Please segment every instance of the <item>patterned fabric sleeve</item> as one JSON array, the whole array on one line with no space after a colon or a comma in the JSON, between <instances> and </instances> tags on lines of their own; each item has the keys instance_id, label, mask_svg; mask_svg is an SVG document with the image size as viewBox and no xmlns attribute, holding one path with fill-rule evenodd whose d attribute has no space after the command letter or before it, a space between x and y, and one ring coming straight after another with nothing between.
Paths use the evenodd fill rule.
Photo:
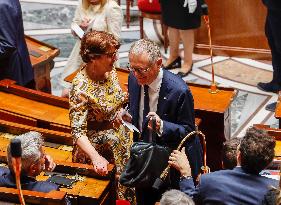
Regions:
<instances>
[{"instance_id":1,"label":"patterned fabric sleeve","mask_svg":"<svg viewBox=\"0 0 281 205\"><path fill-rule=\"evenodd\" d=\"M73 138L74 144L76 143L77 139L83 136L87 136L87 123L88 109L87 105L88 103L88 99L87 95L85 91L87 86L86 87L85 82L82 82L76 83L74 78L72 87L70 93L69 101L70 107L69 111L70 123L72 129L71 133Z\"/></svg>"}]
</instances>

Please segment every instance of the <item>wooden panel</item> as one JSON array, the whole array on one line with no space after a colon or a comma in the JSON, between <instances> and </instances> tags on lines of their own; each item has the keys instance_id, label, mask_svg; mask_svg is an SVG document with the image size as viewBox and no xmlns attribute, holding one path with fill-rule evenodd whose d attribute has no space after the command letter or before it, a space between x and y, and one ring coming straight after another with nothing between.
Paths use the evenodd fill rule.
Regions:
<instances>
[{"instance_id":1,"label":"wooden panel","mask_svg":"<svg viewBox=\"0 0 281 205\"><path fill-rule=\"evenodd\" d=\"M51 93L50 71L54 66L54 60L53 62L54 57L58 56L59 54L59 49L56 48L43 42L37 40L29 36L25 36L25 38L29 52L29 54L32 66L34 70L34 77L36 85L36 89L39 90L46 92Z\"/></svg>"},{"instance_id":2,"label":"wooden panel","mask_svg":"<svg viewBox=\"0 0 281 205\"><path fill-rule=\"evenodd\" d=\"M271 55L264 32L264 27L266 14L266 10L261 1L251 0L243 1L245 0L226 0L222 1L218 0L205 0L209 8L209 14L212 38L213 50L213 55L222 55L240 57L245 57L253 59L270 59ZM205 54L209 54L208 32L203 19L201 28L197 30L195 40L196 45L195 48L195 53Z\"/></svg>"},{"instance_id":3,"label":"wooden panel","mask_svg":"<svg viewBox=\"0 0 281 205\"><path fill-rule=\"evenodd\" d=\"M53 191L46 193L33 191L23 190L23 196L25 200L26 203L31 204L51 205L64 205L65 203L66 192L60 191ZM0 201L19 203L18 196L18 190L13 188L0 187Z\"/></svg>"},{"instance_id":4,"label":"wooden panel","mask_svg":"<svg viewBox=\"0 0 281 205\"><path fill-rule=\"evenodd\" d=\"M281 129L271 128L269 125L255 124L253 126L258 128L267 131L269 135L274 137L276 139L275 154L276 157L281 157Z\"/></svg>"}]
</instances>

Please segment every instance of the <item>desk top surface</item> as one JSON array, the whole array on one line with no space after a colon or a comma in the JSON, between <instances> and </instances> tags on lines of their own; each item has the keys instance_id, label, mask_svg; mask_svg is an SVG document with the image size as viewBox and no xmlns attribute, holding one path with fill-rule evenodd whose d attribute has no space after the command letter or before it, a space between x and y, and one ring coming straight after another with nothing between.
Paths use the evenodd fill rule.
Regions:
<instances>
[{"instance_id":1,"label":"desk top surface","mask_svg":"<svg viewBox=\"0 0 281 205\"><path fill-rule=\"evenodd\" d=\"M69 112L68 109L40 102L22 97L21 97L17 95L4 92L0 91L0 109L1 109L19 114L37 119L39 119L53 123L69 126L70 126L69 116Z\"/></svg>"},{"instance_id":2,"label":"desk top surface","mask_svg":"<svg viewBox=\"0 0 281 205\"><path fill-rule=\"evenodd\" d=\"M37 40L29 36L25 36L26 43L29 51L30 57L31 62L33 67L45 62L49 60L49 59L53 59L54 57L59 55L59 49L56 48L43 42Z\"/></svg>"}]
</instances>

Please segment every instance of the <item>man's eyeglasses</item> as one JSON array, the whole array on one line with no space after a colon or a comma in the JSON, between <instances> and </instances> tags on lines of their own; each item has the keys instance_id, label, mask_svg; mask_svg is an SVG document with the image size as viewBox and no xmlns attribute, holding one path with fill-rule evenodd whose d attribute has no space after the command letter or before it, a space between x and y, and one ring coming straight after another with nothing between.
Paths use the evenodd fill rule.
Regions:
<instances>
[{"instance_id":1,"label":"man's eyeglasses","mask_svg":"<svg viewBox=\"0 0 281 205\"><path fill-rule=\"evenodd\" d=\"M149 72L152 67L153 66L150 66L144 69L142 68L137 68L131 67L131 66L128 62L127 68L131 71L141 74L147 74L145 73Z\"/></svg>"}]
</instances>

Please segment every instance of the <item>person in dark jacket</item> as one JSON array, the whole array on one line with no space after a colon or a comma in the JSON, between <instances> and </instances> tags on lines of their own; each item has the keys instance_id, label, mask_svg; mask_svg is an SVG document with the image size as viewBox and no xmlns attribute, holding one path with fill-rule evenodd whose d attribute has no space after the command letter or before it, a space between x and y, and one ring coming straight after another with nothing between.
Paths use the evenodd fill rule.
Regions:
<instances>
[{"instance_id":1,"label":"person in dark jacket","mask_svg":"<svg viewBox=\"0 0 281 205\"><path fill-rule=\"evenodd\" d=\"M34 88L34 75L24 35L24 31L21 8L19 0L0 0L0 80L6 78L14 80L20 85L25 86L30 88Z\"/></svg>"},{"instance_id":2,"label":"person in dark jacket","mask_svg":"<svg viewBox=\"0 0 281 205\"><path fill-rule=\"evenodd\" d=\"M264 169L272 162L274 155L275 139L262 130L253 127L248 129L245 135L242 139L237 152L237 166L231 170L223 170L217 171L207 174L201 176L199 184L195 187L191 177L191 173L188 161L184 151L180 152L176 150L171 154L169 162L171 165L180 171L182 177L180 183L180 190L184 192L189 196L192 197L196 204L221 205L243 204L252 205L261 204L265 194L266 194L270 186L275 186L279 183L275 180L259 175L260 172Z\"/></svg>"},{"instance_id":3,"label":"person in dark jacket","mask_svg":"<svg viewBox=\"0 0 281 205\"><path fill-rule=\"evenodd\" d=\"M21 178L21 183L22 189L41 192L49 192L53 190L59 190L58 185L50 182L42 181L38 181L34 178L37 176L44 170L51 171L55 168L55 164L50 156L45 154L42 148L43 142L44 142L40 133L36 132L29 132L22 135L17 136L16 139L19 139L21 142L22 155L21 160L22 165ZM2 168L0 170L0 186L5 187L12 188L16 188L16 183L12 164L12 160L10 144L7 149L7 155L9 170Z\"/></svg>"}]
</instances>

